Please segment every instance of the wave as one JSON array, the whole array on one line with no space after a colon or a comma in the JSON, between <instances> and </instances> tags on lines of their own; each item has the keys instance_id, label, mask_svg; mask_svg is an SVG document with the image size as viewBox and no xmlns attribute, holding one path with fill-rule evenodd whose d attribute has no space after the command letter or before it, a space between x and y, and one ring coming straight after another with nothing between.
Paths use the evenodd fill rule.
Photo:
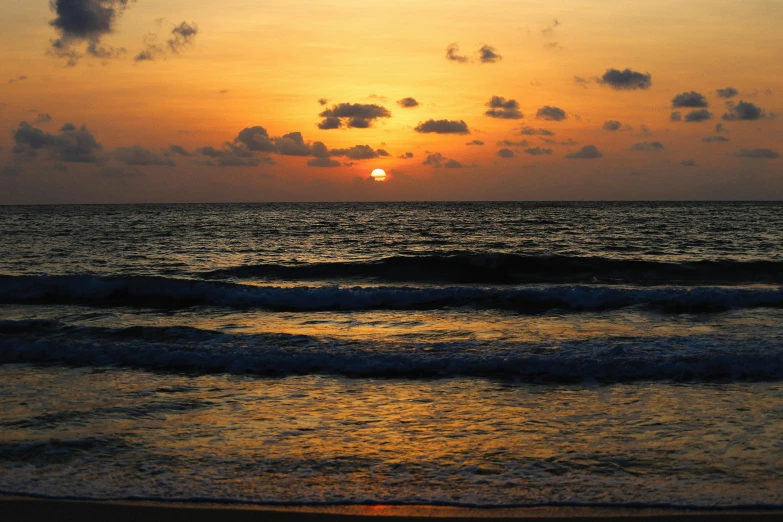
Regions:
<instances>
[{"instance_id":1,"label":"wave","mask_svg":"<svg viewBox=\"0 0 783 522\"><path fill-rule=\"evenodd\" d=\"M370 343L297 335L273 334L229 334L193 328L140 327L120 328L78 327L55 322L35 326L23 321L3 321L0 325L0 363L59 364L77 366L117 366L164 372L220 373L277 376L323 374L349 377L422 378L476 377L531 382L578 382L582 381L615 382L647 380L701 381L783 380L783 348L775 339L710 335L682 337L592 339L550 344L468 341L432 343L374 342ZM25 323L23 328L15 328L15 323Z\"/></svg>"},{"instance_id":2,"label":"wave","mask_svg":"<svg viewBox=\"0 0 783 522\"><path fill-rule=\"evenodd\" d=\"M722 311L738 308L783 307L783 288L671 287L655 287L633 288L608 285L564 285L520 288L460 286L434 287L364 287L360 286L294 287L260 286L170 278L138 276L126 277L83 276L0 276L0 304L75 304L93 306L130 306L160 308L179 308L193 306L213 306L243 308L257 308L281 311L314 311L391 309L404 310L461 307L508 310L524 313L538 313L553 309L572 311L610 310L636 306L672 313L693 313Z\"/></svg>"},{"instance_id":3,"label":"wave","mask_svg":"<svg viewBox=\"0 0 783 522\"><path fill-rule=\"evenodd\" d=\"M275 280L364 280L451 283L511 284L552 283L558 284L597 283L632 284L707 284L752 283L783 284L783 261L708 261L670 262L612 259L597 257L576 257L555 255L531 256L512 254L480 254L460 252L446 252L441 254L393 256L377 260L287 264L263 264L245 265L200 273L199 276L207 279L216 278Z\"/></svg>"}]
</instances>

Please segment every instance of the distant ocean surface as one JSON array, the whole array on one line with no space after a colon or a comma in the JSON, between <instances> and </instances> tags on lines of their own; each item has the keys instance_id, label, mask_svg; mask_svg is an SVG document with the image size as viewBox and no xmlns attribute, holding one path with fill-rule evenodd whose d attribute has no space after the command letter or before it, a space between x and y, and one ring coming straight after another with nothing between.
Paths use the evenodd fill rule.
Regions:
<instances>
[{"instance_id":1,"label":"distant ocean surface","mask_svg":"<svg viewBox=\"0 0 783 522\"><path fill-rule=\"evenodd\" d=\"M267 504L399 503L480 506L570 505L783 506L783 203L353 203L0 207L0 492L77 498L240 501Z\"/></svg>"}]
</instances>

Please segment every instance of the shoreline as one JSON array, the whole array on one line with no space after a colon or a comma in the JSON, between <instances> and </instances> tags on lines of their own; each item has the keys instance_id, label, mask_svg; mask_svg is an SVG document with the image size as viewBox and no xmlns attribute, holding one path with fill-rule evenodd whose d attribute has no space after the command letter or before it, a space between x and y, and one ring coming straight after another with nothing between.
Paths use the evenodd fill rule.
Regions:
<instances>
[{"instance_id":1,"label":"shoreline","mask_svg":"<svg viewBox=\"0 0 783 522\"><path fill-rule=\"evenodd\" d=\"M583 522L611 519L615 521L676 522L717 520L727 522L780 520L783 515L782 508L713 508L694 509L650 507L537 506L533 507L493 508L450 507L426 505L350 505L296 506L232 503L131 500L79 500L43 498L13 495L0 495L0 510L8 520L41 522L50 520L67 521L156 522L246 522L262 520L277 522L356 522L401 519L409 521L454 520L469 522L488 519L503 521L519 520L529 522L533 520Z\"/></svg>"}]
</instances>

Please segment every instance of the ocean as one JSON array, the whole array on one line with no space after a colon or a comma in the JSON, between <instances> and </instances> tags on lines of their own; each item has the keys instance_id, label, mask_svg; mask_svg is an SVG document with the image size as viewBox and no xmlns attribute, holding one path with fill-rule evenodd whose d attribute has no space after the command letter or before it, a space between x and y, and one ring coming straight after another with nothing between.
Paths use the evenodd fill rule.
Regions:
<instances>
[{"instance_id":1,"label":"ocean","mask_svg":"<svg viewBox=\"0 0 783 522\"><path fill-rule=\"evenodd\" d=\"M183 500L303 505L384 503L471 506L563 505L722 507L783 506L783 203L582 203L409 203L0 206L0 493L69 498Z\"/></svg>"}]
</instances>

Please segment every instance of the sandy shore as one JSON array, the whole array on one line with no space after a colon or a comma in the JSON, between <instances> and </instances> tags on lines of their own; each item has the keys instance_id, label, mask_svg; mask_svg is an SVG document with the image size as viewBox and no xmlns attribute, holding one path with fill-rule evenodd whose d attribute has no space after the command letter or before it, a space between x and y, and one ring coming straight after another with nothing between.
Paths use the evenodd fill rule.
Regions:
<instances>
[{"instance_id":1,"label":"sandy shore","mask_svg":"<svg viewBox=\"0 0 783 522\"><path fill-rule=\"evenodd\" d=\"M594 508L572 507L548 507L501 509L450 508L426 506L374 506L274 507L254 505L112 501L86 501L35 499L26 497L0 496L0 512L5 520L16 522L26 521L37 522L88 522L99 521L122 522L245 522L266 520L276 522L381 522L377 519L404 518L412 522L436 518L443 520L457 519L461 522L468 522L491 518L498 521L507 520L537 520L579 522L611 519L617 522L628 520L651 522L704 522L714 520L725 522L782 520L783 511L746 510L724 511L664 509Z\"/></svg>"}]
</instances>

